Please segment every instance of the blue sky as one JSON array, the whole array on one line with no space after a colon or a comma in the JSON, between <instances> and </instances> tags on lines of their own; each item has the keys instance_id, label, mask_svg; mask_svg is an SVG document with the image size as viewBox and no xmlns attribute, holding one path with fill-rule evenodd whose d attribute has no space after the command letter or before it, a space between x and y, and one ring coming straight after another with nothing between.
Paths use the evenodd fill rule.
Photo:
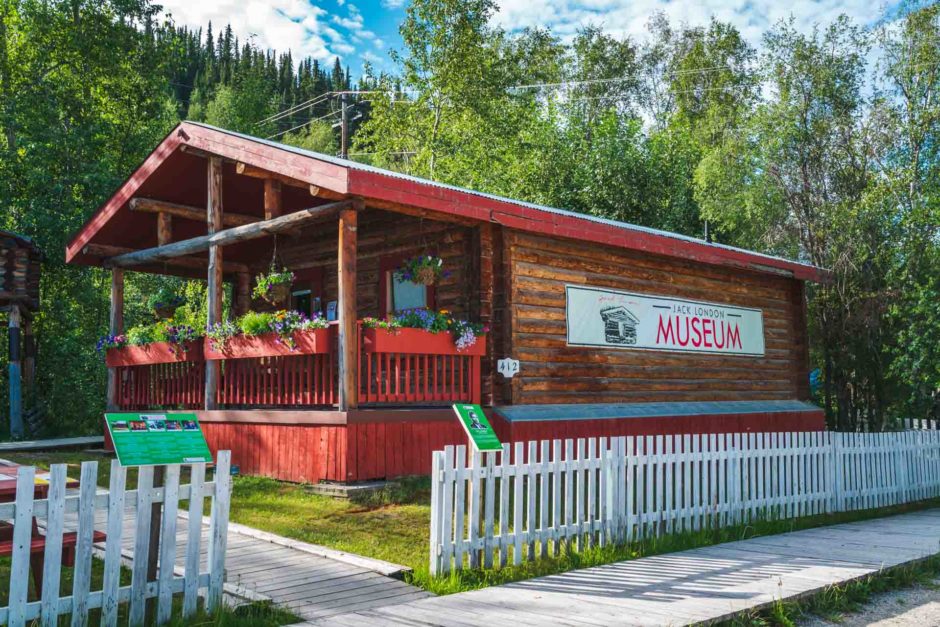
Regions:
<instances>
[{"instance_id":1,"label":"blue sky","mask_svg":"<svg viewBox=\"0 0 940 627\"><path fill-rule=\"evenodd\" d=\"M404 16L404 6L408 0L203 0L163 0L159 1L179 24L202 28L211 20L215 30L229 22L240 39L251 38L259 47L280 50L292 49L295 58L309 55L329 63L338 56L358 78L365 60L380 69L393 70L388 54L389 49L402 47L398 27ZM493 21L510 31L533 26L548 27L560 37L569 37L585 24L597 24L614 34L643 38L648 21L655 11L663 11L673 23L704 24L713 16L732 23L755 45L759 44L761 35L777 21L794 16L799 29L809 31L815 23L826 24L844 12L861 25L872 25L884 14L886 7L896 7L897 0L881 4L867 0L653 0L498 0L500 8Z\"/></svg>"}]
</instances>

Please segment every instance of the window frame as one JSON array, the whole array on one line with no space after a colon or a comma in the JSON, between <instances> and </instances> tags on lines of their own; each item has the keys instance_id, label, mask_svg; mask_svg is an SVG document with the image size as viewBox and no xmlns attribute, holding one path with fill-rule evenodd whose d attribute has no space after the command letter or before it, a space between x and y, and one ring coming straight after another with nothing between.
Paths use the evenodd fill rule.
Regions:
<instances>
[{"instance_id":1,"label":"window frame","mask_svg":"<svg viewBox=\"0 0 940 627\"><path fill-rule=\"evenodd\" d=\"M403 262L416 255L410 254L385 255L380 259L379 270L379 302L380 316L384 318L395 311L391 303L392 292L391 288L392 274ZM436 309L436 285L425 286L426 304L427 309Z\"/></svg>"}]
</instances>

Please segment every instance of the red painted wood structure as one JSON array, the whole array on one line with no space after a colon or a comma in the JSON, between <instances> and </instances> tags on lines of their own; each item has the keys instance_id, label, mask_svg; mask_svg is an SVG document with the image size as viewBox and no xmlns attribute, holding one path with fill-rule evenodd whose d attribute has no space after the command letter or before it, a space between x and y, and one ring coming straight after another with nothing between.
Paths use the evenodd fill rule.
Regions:
<instances>
[{"instance_id":1,"label":"red painted wood structure","mask_svg":"<svg viewBox=\"0 0 940 627\"><path fill-rule=\"evenodd\" d=\"M334 310L337 318L328 329L296 334L294 350L267 338L237 339L219 350L206 340L187 347L133 347L109 352L109 406L115 409L197 409L212 448L229 448L242 471L297 481L353 481L427 472L431 450L465 439L448 406L455 402L476 402L490 408L500 435L507 440L644 433L705 432L760 429L802 430L823 428L822 412L809 404L804 282L825 279L825 272L808 265L673 234L453 187L186 121L175 128L74 237L66 251L68 262L112 268L112 333L123 331L123 283L125 269L208 280L210 322L221 320L224 286L230 285L234 313L262 306L250 298L251 275L265 269L274 252L296 275L290 307L308 310ZM762 310L766 351L758 357L580 347L566 341L565 285L591 286ZM362 327L364 317L381 317L398 308L399 291L392 272L406 257L424 254L441 256L450 274L421 296L426 304L492 327L470 349L458 352L451 337L407 328L396 333ZM506 379L495 367L501 357L519 360L520 374Z\"/></svg>"}]
</instances>

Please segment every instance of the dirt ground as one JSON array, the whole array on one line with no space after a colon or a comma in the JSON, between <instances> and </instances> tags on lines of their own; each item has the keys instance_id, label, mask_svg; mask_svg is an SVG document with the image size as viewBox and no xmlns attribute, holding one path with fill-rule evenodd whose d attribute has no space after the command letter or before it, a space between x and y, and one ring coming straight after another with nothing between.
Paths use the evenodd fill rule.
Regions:
<instances>
[{"instance_id":1,"label":"dirt ground","mask_svg":"<svg viewBox=\"0 0 940 627\"><path fill-rule=\"evenodd\" d=\"M801 627L827 627L833 625L848 627L876 626L881 627L910 626L940 627L940 579L936 579L933 587L921 586L894 591L876 596L857 613L845 614L839 622L831 622L821 619L814 619L800 622Z\"/></svg>"}]
</instances>

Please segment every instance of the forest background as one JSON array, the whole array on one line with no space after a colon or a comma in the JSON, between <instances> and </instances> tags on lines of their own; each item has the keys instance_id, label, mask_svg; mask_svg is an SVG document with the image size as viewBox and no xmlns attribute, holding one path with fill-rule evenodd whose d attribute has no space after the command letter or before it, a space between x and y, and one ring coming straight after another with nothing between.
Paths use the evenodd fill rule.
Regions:
<instances>
[{"instance_id":1,"label":"forest background","mask_svg":"<svg viewBox=\"0 0 940 627\"><path fill-rule=\"evenodd\" d=\"M651 14L646 37L629 40L588 25L566 40L538 28L509 33L493 25L494 0L412 0L401 25L402 49L390 52L394 73L376 73L367 64L357 78L337 60L328 65L239 42L229 27L192 30L166 21L150 0L0 0L0 227L32 237L46 254L41 290L43 310L37 318L38 372L30 417L36 436L94 432L103 409L106 372L95 341L107 331L109 276L98 269L65 266L64 244L179 120L190 119L335 155L339 150L336 123L343 91L354 111L349 158L431 179L799 259L832 270L832 281L808 290L814 391L833 429L894 429L900 418L940 418L940 5L912 2L895 8L869 29L842 17L803 33L790 20L778 23L753 47L730 23L684 26ZM126 291L129 324L146 319L145 296L167 279L131 273ZM194 324L204 319L201 282L185 284ZM4 370L0 374L0 440L7 427Z\"/></svg>"}]
</instances>

